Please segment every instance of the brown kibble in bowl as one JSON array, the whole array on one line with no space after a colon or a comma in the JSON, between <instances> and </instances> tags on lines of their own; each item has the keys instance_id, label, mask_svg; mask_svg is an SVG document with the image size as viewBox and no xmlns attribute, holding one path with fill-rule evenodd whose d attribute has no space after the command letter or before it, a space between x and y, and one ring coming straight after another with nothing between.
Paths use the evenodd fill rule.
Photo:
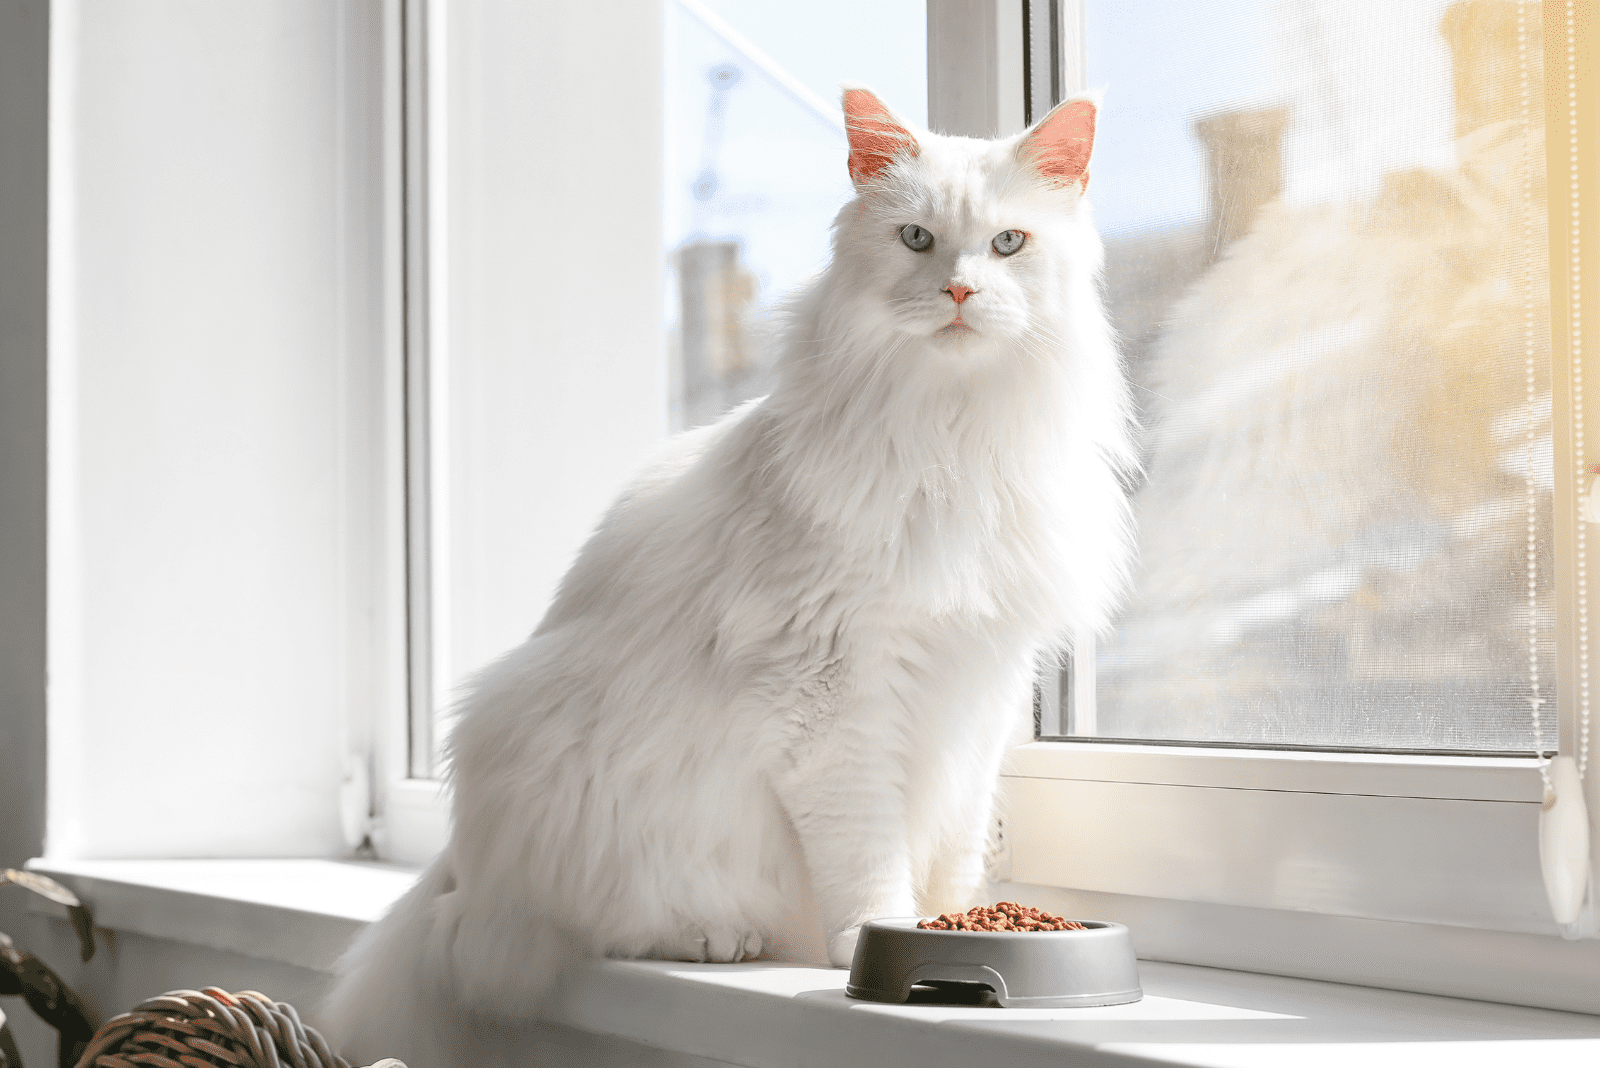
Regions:
<instances>
[{"instance_id":1,"label":"brown kibble in bowl","mask_svg":"<svg viewBox=\"0 0 1600 1068\"><path fill-rule=\"evenodd\" d=\"M1001 901L991 907L977 906L964 913L947 913L935 918L921 920L917 925L918 929L937 930L1000 931L1055 931L1088 929L1083 923L1062 918L1035 908L1026 907L1014 902Z\"/></svg>"}]
</instances>

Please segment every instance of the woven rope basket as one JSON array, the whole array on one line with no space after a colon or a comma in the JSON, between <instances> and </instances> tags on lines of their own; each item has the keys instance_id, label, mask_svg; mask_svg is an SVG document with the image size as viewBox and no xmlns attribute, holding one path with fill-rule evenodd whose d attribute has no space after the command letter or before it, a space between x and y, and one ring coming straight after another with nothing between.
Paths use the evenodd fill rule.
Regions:
<instances>
[{"instance_id":1,"label":"woven rope basket","mask_svg":"<svg viewBox=\"0 0 1600 1068\"><path fill-rule=\"evenodd\" d=\"M293 1006L252 991L231 994L215 987L198 991L180 989L145 1001L133 1010L110 1019L96 1032L76 1068L351 1068L348 1061L334 1053L316 1030L302 1024ZM370 1068L406 1068L399 1060L385 1059Z\"/></svg>"}]
</instances>

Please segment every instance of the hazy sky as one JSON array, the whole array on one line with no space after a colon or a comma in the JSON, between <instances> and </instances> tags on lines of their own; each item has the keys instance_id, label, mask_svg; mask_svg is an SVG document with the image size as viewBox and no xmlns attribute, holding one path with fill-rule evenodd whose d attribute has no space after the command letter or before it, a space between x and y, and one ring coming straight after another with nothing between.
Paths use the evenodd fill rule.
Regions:
<instances>
[{"instance_id":1,"label":"hazy sky","mask_svg":"<svg viewBox=\"0 0 1600 1068\"><path fill-rule=\"evenodd\" d=\"M1105 93L1093 165L1093 199L1102 232L1141 231L1198 220L1204 214L1203 161L1192 128L1193 116L1261 95L1267 90L1270 46L1265 13L1275 0L1223 0L1213 3L1154 4L1146 0L1090 0L1087 6L1088 85Z\"/></svg>"},{"instance_id":2,"label":"hazy sky","mask_svg":"<svg viewBox=\"0 0 1600 1068\"><path fill-rule=\"evenodd\" d=\"M806 3L784 3L777 0L701 0L825 100L837 101L841 81L860 82L876 90L896 111L920 125L926 125L926 20L924 0L810 0Z\"/></svg>"},{"instance_id":3,"label":"hazy sky","mask_svg":"<svg viewBox=\"0 0 1600 1068\"><path fill-rule=\"evenodd\" d=\"M823 101L822 115L797 100L677 2L667 6L665 237L669 251L688 240L737 240L741 246L741 262L754 273L763 304L793 288L827 261L830 221L851 193L846 166L847 149L836 113L840 81L868 84L911 122L926 123L926 34L924 0L815 0L807 6L767 0L704 0L704 4ZM719 90L709 74L726 64L740 71L730 88ZM708 175L714 179L714 194L701 198L692 194Z\"/></svg>"},{"instance_id":4,"label":"hazy sky","mask_svg":"<svg viewBox=\"0 0 1600 1068\"><path fill-rule=\"evenodd\" d=\"M1205 213L1204 162L1193 128L1196 118L1235 108L1288 105L1292 117L1284 142L1285 194L1296 202L1372 193L1384 173L1411 167L1451 168L1455 162L1449 51L1437 28L1450 0L1220 0L1203 4L1149 0L1088 0L1088 85L1106 92L1094 163L1094 200L1101 231L1107 234L1155 230L1199 221Z\"/></svg>"}]
</instances>

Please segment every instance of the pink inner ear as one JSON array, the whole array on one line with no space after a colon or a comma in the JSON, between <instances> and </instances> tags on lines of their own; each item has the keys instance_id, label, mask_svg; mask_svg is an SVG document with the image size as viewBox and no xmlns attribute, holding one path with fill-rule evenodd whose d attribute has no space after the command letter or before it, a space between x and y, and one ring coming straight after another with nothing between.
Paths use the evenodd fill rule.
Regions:
<instances>
[{"instance_id":1,"label":"pink inner ear","mask_svg":"<svg viewBox=\"0 0 1600 1068\"><path fill-rule=\"evenodd\" d=\"M1019 154L1033 165L1042 176L1056 184L1065 185L1078 182L1085 191L1088 183L1087 170L1093 146L1097 109L1090 101L1071 101L1059 107L1046 117L1020 145Z\"/></svg>"},{"instance_id":2,"label":"pink inner ear","mask_svg":"<svg viewBox=\"0 0 1600 1068\"><path fill-rule=\"evenodd\" d=\"M902 155L915 158L919 148L912 134L893 119L885 106L869 90L851 89L844 92L844 106L850 151L848 166L852 180L858 183L874 177L885 167Z\"/></svg>"}]
</instances>

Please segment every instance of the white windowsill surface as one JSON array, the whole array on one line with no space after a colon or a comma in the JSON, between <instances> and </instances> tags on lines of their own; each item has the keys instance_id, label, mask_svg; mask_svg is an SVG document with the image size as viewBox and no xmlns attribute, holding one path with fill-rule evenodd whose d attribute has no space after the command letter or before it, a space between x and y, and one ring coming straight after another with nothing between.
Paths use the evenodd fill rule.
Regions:
<instances>
[{"instance_id":1,"label":"white windowsill surface","mask_svg":"<svg viewBox=\"0 0 1600 1068\"><path fill-rule=\"evenodd\" d=\"M222 950L320 971L330 971L345 947L409 888L419 873L400 866L316 859L80 860L35 859L27 867L66 883L93 909L96 926ZM63 908L35 898L35 908L65 917Z\"/></svg>"},{"instance_id":2,"label":"white windowsill surface","mask_svg":"<svg viewBox=\"0 0 1600 1068\"><path fill-rule=\"evenodd\" d=\"M1085 1066L1175 1065L1238 1068L1361 1064L1363 1068L1539 1065L1543 1068L1600 1064L1600 1017L1158 962L1140 962L1146 998L1137 1004L1096 1009L1030 1010L922 1005L890 1007L846 998L844 971L756 963L724 966L599 960L570 974L559 997L556 1024L733 1065L937 1068L942 1065ZM29 866L70 884L93 906L100 926L327 970L353 934L406 889L415 873L391 866L315 860L130 861L44 861Z\"/></svg>"}]
</instances>

